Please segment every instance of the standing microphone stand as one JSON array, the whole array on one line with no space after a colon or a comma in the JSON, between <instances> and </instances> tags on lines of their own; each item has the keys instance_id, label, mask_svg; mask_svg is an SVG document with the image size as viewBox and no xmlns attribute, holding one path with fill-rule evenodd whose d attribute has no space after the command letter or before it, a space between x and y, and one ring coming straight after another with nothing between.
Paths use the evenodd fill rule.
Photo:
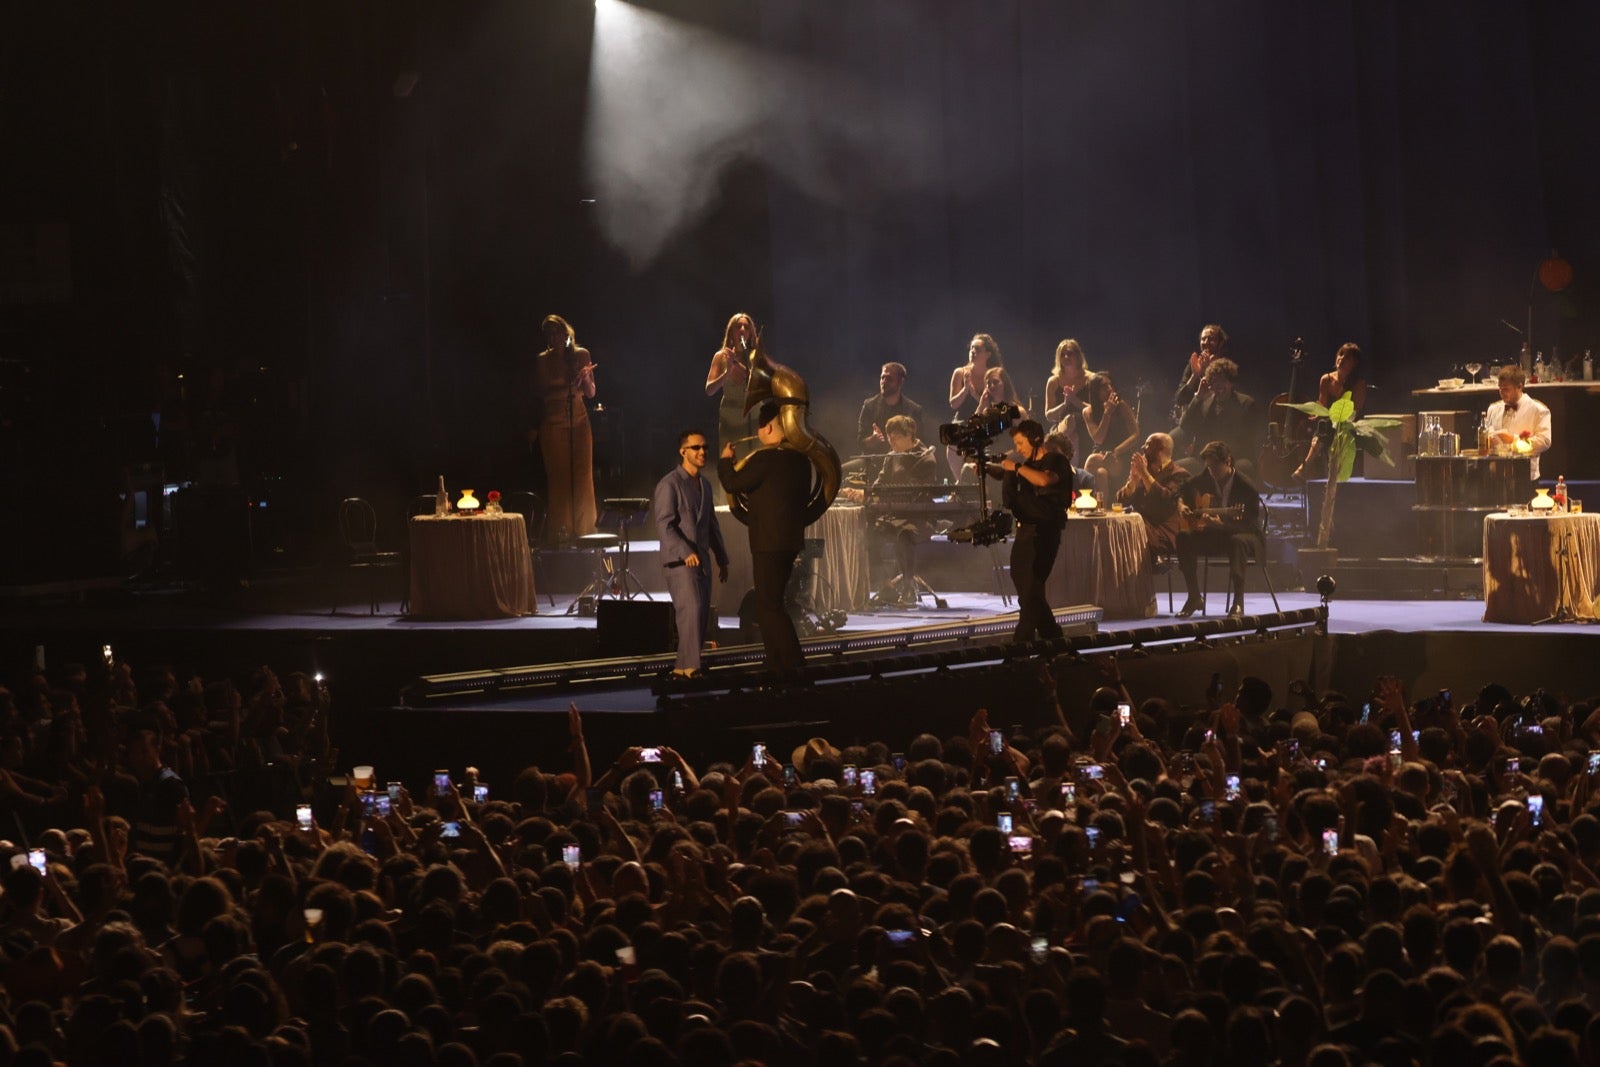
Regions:
<instances>
[{"instance_id":1,"label":"standing microphone stand","mask_svg":"<svg viewBox=\"0 0 1600 1067\"><path fill-rule=\"evenodd\" d=\"M1567 590L1568 558L1574 550L1572 546L1572 531L1563 531L1561 542L1556 553L1557 562L1558 600L1553 615L1535 621L1530 625L1557 624L1563 623L1578 624L1587 624L1597 621L1591 617L1579 617L1571 606Z\"/></svg>"}]
</instances>

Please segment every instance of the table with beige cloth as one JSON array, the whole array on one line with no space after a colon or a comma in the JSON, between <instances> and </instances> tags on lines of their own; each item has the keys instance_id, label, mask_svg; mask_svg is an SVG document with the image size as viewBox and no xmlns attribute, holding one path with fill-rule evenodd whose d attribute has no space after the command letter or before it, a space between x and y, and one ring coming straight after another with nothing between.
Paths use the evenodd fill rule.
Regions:
<instances>
[{"instance_id":1,"label":"table with beige cloth","mask_svg":"<svg viewBox=\"0 0 1600 1067\"><path fill-rule=\"evenodd\" d=\"M1483 541L1484 622L1528 624L1554 615L1560 601L1562 564L1556 553L1565 545L1569 550L1564 577L1567 604L1578 617L1594 617L1600 593L1600 513L1512 516L1505 513L1490 514L1484 521Z\"/></svg>"},{"instance_id":2,"label":"table with beige cloth","mask_svg":"<svg viewBox=\"0 0 1600 1067\"><path fill-rule=\"evenodd\" d=\"M816 610L822 614L836 609L848 612L864 610L868 602L868 564L870 547L865 511L860 505L835 505L805 531L805 538L822 538L824 555L817 565L818 577ZM746 527L731 515L726 505L715 509L730 560L729 580L715 589L718 615L736 618L743 598L753 587L752 567Z\"/></svg>"},{"instance_id":3,"label":"table with beige cloth","mask_svg":"<svg viewBox=\"0 0 1600 1067\"><path fill-rule=\"evenodd\" d=\"M410 519L410 615L416 618L449 619L479 619L512 617L534 613L536 606L531 555L523 516L514 512L497 515L461 516L417 516Z\"/></svg>"},{"instance_id":4,"label":"table with beige cloth","mask_svg":"<svg viewBox=\"0 0 1600 1067\"><path fill-rule=\"evenodd\" d=\"M1066 522L1057 558L1046 585L1046 598L1052 607L1088 604L1100 606L1106 618L1145 618L1156 614L1155 592L1144 522L1136 513L1126 512L1091 516L1071 515Z\"/></svg>"}]
</instances>

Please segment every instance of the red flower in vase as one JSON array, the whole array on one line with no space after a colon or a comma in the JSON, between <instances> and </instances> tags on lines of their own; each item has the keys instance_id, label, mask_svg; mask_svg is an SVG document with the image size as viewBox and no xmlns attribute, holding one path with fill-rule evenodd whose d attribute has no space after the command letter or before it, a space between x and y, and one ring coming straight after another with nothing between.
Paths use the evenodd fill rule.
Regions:
<instances>
[{"instance_id":1,"label":"red flower in vase","mask_svg":"<svg viewBox=\"0 0 1600 1067\"><path fill-rule=\"evenodd\" d=\"M1519 436L1523 439L1530 440L1532 436L1531 430L1525 429L1521 431Z\"/></svg>"},{"instance_id":2,"label":"red flower in vase","mask_svg":"<svg viewBox=\"0 0 1600 1067\"><path fill-rule=\"evenodd\" d=\"M497 490L491 490L487 496L487 500L491 503L498 502L501 498L501 493Z\"/></svg>"}]
</instances>

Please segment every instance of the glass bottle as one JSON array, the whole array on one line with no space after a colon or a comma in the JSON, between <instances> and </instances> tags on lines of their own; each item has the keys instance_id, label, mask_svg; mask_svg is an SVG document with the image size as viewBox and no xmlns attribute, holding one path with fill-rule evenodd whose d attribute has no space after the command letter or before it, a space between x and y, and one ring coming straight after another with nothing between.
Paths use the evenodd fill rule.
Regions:
<instances>
[{"instance_id":1,"label":"glass bottle","mask_svg":"<svg viewBox=\"0 0 1600 1067\"><path fill-rule=\"evenodd\" d=\"M1480 456L1486 456L1491 454L1491 442L1487 411L1480 416L1477 438L1478 439L1477 448Z\"/></svg>"},{"instance_id":2,"label":"glass bottle","mask_svg":"<svg viewBox=\"0 0 1600 1067\"><path fill-rule=\"evenodd\" d=\"M1585 350L1582 362L1582 380L1589 381L1593 380L1593 369L1594 367L1591 350Z\"/></svg>"},{"instance_id":3,"label":"glass bottle","mask_svg":"<svg viewBox=\"0 0 1600 1067\"><path fill-rule=\"evenodd\" d=\"M435 506L435 517L442 517L448 515L450 508L449 498L445 483L444 477L439 475Z\"/></svg>"},{"instance_id":4,"label":"glass bottle","mask_svg":"<svg viewBox=\"0 0 1600 1067\"><path fill-rule=\"evenodd\" d=\"M1418 456L1433 456L1438 454L1441 429L1439 415L1435 413L1423 413L1424 428L1418 433Z\"/></svg>"},{"instance_id":5,"label":"glass bottle","mask_svg":"<svg viewBox=\"0 0 1600 1067\"><path fill-rule=\"evenodd\" d=\"M1557 484L1552 495L1556 503L1556 509L1563 512L1567 510L1567 489L1564 476L1558 476Z\"/></svg>"}]
</instances>

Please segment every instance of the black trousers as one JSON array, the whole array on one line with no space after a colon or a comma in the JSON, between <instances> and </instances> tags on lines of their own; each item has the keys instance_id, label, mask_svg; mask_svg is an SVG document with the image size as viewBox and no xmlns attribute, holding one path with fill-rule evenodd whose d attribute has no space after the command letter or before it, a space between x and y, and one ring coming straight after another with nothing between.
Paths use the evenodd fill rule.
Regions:
<instances>
[{"instance_id":1,"label":"black trousers","mask_svg":"<svg viewBox=\"0 0 1600 1067\"><path fill-rule=\"evenodd\" d=\"M1229 559L1230 601L1242 601L1248 558L1260 539L1250 532L1211 527L1200 530L1185 530L1177 533L1176 549L1187 592L1190 596L1201 596L1204 592L1197 588L1196 574L1199 555L1225 556Z\"/></svg>"},{"instance_id":2,"label":"black trousers","mask_svg":"<svg viewBox=\"0 0 1600 1067\"><path fill-rule=\"evenodd\" d=\"M1019 523L1016 529L1010 559L1010 569L1018 600L1019 618L1013 640L1021 642L1038 638L1051 639L1062 637L1062 630L1055 621L1045 593L1046 582L1058 554L1062 533L1060 526L1043 526Z\"/></svg>"},{"instance_id":3,"label":"black trousers","mask_svg":"<svg viewBox=\"0 0 1600 1067\"><path fill-rule=\"evenodd\" d=\"M793 623L785 609L784 596L796 559L796 552L752 551L755 616L761 631L766 654L765 664L771 670L797 669L803 666L803 656Z\"/></svg>"}]
</instances>

